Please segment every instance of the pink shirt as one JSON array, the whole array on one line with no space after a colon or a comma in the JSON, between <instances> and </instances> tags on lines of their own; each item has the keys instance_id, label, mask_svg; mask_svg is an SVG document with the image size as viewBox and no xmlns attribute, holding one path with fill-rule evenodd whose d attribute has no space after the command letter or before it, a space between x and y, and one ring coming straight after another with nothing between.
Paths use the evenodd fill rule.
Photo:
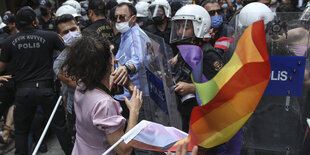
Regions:
<instances>
[{"instance_id":1,"label":"pink shirt","mask_svg":"<svg viewBox=\"0 0 310 155\"><path fill-rule=\"evenodd\" d=\"M88 90L84 93L79 91L83 86L78 84L74 97L74 106L76 117L76 138L74 147L72 153L74 155L97 155L101 154L110 147L105 135L113 133L123 126L125 122L125 118L121 116L122 109L119 103L110 96L99 90L98 89ZM113 150L110 154L116 154Z\"/></svg>"}]
</instances>

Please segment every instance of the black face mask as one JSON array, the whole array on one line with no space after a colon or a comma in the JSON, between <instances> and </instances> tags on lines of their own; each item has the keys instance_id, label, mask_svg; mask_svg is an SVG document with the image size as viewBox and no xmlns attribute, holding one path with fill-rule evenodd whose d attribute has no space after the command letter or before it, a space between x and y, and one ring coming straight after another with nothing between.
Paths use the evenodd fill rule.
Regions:
<instances>
[{"instance_id":1,"label":"black face mask","mask_svg":"<svg viewBox=\"0 0 310 155\"><path fill-rule=\"evenodd\" d=\"M178 42L171 43L176 46L179 45L191 45L195 44L193 40L193 37L187 37L181 40L176 41Z\"/></svg>"},{"instance_id":2,"label":"black face mask","mask_svg":"<svg viewBox=\"0 0 310 155\"><path fill-rule=\"evenodd\" d=\"M40 8L41 13L43 16L47 16L48 14L47 9Z\"/></svg>"},{"instance_id":3,"label":"black face mask","mask_svg":"<svg viewBox=\"0 0 310 155\"><path fill-rule=\"evenodd\" d=\"M152 18L152 20L153 20L155 25L162 25L164 23L164 19L162 19L162 15L158 15Z\"/></svg>"}]
</instances>

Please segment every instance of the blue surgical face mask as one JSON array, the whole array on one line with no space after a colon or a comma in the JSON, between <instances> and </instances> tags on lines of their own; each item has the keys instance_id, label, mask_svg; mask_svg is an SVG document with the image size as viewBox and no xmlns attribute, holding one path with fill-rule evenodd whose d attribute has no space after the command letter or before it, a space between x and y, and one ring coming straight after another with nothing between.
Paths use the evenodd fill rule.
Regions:
<instances>
[{"instance_id":1,"label":"blue surgical face mask","mask_svg":"<svg viewBox=\"0 0 310 155\"><path fill-rule=\"evenodd\" d=\"M228 8L228 4L226 3L221 6L224 10L225 9Z\"/></svg>"},{"instance_id":2,"label":"blue surgical face mask","mask_svg":"<svg viewBox=\"0 0 310 155\"><path fill-rule=\"evenodd\" d=\"M222 25L223 21L223 19L222 15L215 15L217 16L212 16L211 19L211 27L214 28L218 28Z\"/></svg>"}]
</instances>

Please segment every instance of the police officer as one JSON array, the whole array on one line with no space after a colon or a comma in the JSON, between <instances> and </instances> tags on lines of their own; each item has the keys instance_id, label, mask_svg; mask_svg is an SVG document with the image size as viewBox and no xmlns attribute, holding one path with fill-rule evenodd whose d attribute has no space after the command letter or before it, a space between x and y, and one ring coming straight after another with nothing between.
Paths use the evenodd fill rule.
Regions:
<instances>
[{"instance_id":1,"label":"police officer","mask_svg":"<svg viewBox=\"0 0 310 155\"><path fill-rule=\"evenodd\" d=\"M55 31L55 27L54 24L55 18L52 13L52 5L50 1L48 0L41 0L40 3L40 10L41 14L38 18L39 22L39 28L43 30Z\"/></svg>"},{"instance_id":2,"label":"police officer","mask_svg":"<svg viewBox=\"0 0 310 155\"><path fill-rule=\"evenodd\" d=\"M88 9L89 13L89 17L92 22L93 23L83 30L90 32L91 31L95 31L98 35L102 37L106 37L109 41L110 40L114 37L113 31L110 26L110 25L105 16L106 14L106 7L103 1L101 0L93 0L89 2L89 7Z\"/></svg>"},{"instance_id":3,"label":"police officer","mask_svg":"<svg viewBox=\"0 0 310 155\"><path fill-rule=\"evenodd\" d=\"M2 83L0 87L0 117L2 116L4 112L8 110L8 113L6 118L5 123L3 126L3 131L0 137L0 143L8 144L9 143L9 139L10 133L14 127L13 126L13 103L14 99L15 91L14 79L10 78L3 82ZM6 32L10 35L16 34L19 31L16 27L15 17L12 13L8 13L3 16L3 21L6 25L4 28ZM6 70L2 73L0 73L0 75L5 75L10 77L15 74L14 73L15 71L13 63L8 63L6 66ZM2 45L0 45L0 50L1 52Z\"/></svg>"},{"instance_id":4,"label":"police officer","mask_svg":"<svg viewBox=\"0 0 310 155\"><path fill-rule=\"evenodd\" d=\"M16 86L14 118L15 132L15 144L16 150L15 154L19 155L22 154L27 154L28 150L28 135L37 106L41 105L47 118L49 117L57 100L57 98L53 88L53 73L52 64L53 50L63 50L65 46L56 33L38 30L36 28L38 25L38 19L36 18L36 14L33 9L28 6L25 6L18 11L17 16L17 22L20 27L20 32L7 38L4 44L0 58L0 72L3 72L8 62L13 61L16 69L14 79L15 77ZM59 108L54 117L52 124L61 146L66 154L70 154L72 149L72 145L70 145L70 137L66 135L65 120L63 108Z\"/></svg>"},{"instance_id":5,"label":"police officer","mask_svg":"<svg viewBox=\"0 0 310 155\"><path fill-rule=\"evenodd\" d=\"M3 22L7 25L6 28L6 32L11 35L17 33L18 31L17 27L16 26L16 22L15 15L10 13L8 13L4 15L3 18Z\"/></svg>"},{"instance_id":6,"label":"police officer","mask_svg":"<svg viewBox=\"0 0 310 155\"><path fill-rule=\"evenodd\" d=\"M137 11L137 21L136 21L138 25L139 25L141 29L145 29L148 25L152 24L152 21L149 19L150 13L148 9L150 4L146 2L145 2L141 1L143 2L138 2L135 6L135 7Z\"/></svg>"},{"instance_id":7,"label":"police officer","mask_svg":"<svg viewBox=\"0 0 310 155\"><path fill-rule=\"evenodd\" d=\"M201 39L210 37L209 32L211 21L210 17L208 13L203 7L196 5L186 5L177 11L175 15L172 19L172 26L170 42L172 43L190 45L200 45L203 52L203 73L207 79L212 79L223 66L223 60L220 54L213 49L211 45L206 45L209 43L203 43ZM183 58L180 53L177 56L177 62L175 66L176 70L174 78L176 85L174 90L179 96L180 103L178 105L178 110L180 111L182 118L182 130L186 132L188 131L189 123L192 110L194 106L198 106L194 95L195 93L195 86L191 83L190 74L192 70L185 62Z\"/></svg>"},{"instance_id":8,"label":"police officer","mask_svg":"<svg viewBox=\"0 0 310 155\"><path fill-rule=\"evenodd\" d=\"M165 42L169 44L170 39L171 25L170 19L171 17L171 9L169 4L167 0L155 0L150 4L149 9L151 13L153 22L154 23L150 25L145 28L145 30L161 37L164 38Z\"/></svg>"}]
</instances>

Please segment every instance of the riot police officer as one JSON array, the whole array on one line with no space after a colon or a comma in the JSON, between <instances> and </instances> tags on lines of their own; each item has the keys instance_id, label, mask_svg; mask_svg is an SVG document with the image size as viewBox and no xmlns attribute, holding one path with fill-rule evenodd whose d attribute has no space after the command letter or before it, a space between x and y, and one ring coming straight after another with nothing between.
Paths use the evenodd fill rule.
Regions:
<instances>
[{"instance_id":1,"label":"riot police officer","mask_svg":"<svg viewBox=\"0 0 310 155\"><path fill-rule=\"evenodd\" d=\"M41 105L47 118L49 117L57 100L53 87L53 71L52 67L53 63L53 50L63 50L65 46L56 33L53 32L37 30L38 20L33 9L28 6L25 6L18 11L17 16L17 22L20 27L20 32L7 38L4 44L0 58L0 74L5 68L7 63L12 61L15 65L15 74L14 78L16 83L16 91L14 104L15 104L14 114L15 132L15 144L16 150L15 154L28 154L28 135L37 106ZM71 154L72 147L70 144L70 137L66 135L65 120L63 108L59 108L53 120L52 126L54 129L62 148L66 154Z\"/></svg>"},{"instance_id":2,"label":"riot police officer","mask_svg":"<svg viewBox=\"0 0 310 155\"><path fill-rule=\"evenodd\" d=\"M220 54L213 49L211 45L202 41L203 38L209 38L210 36L209 31L211 23L211 19L207 11L203 7L196 5L186 5L177 11L175 15L172 19L172 25L170 42L180 45L200 45L203 52L203 73L207 79L212 79L223 66L223 60ZM190 75L192 70L185 62L183 58L180 53L176 56L177 58L177 62L175 66L176 70L175 73L174 78L176 85L174 90L179 96L180 102L178 105L178 110L180 111L182 118L182 130L186 132L188 131L189 123L192 110L194 106L198 106L195 98L195 88L191 81ZM191 50L186 52L192 52Z\"/></svg>"}]
</instances>

